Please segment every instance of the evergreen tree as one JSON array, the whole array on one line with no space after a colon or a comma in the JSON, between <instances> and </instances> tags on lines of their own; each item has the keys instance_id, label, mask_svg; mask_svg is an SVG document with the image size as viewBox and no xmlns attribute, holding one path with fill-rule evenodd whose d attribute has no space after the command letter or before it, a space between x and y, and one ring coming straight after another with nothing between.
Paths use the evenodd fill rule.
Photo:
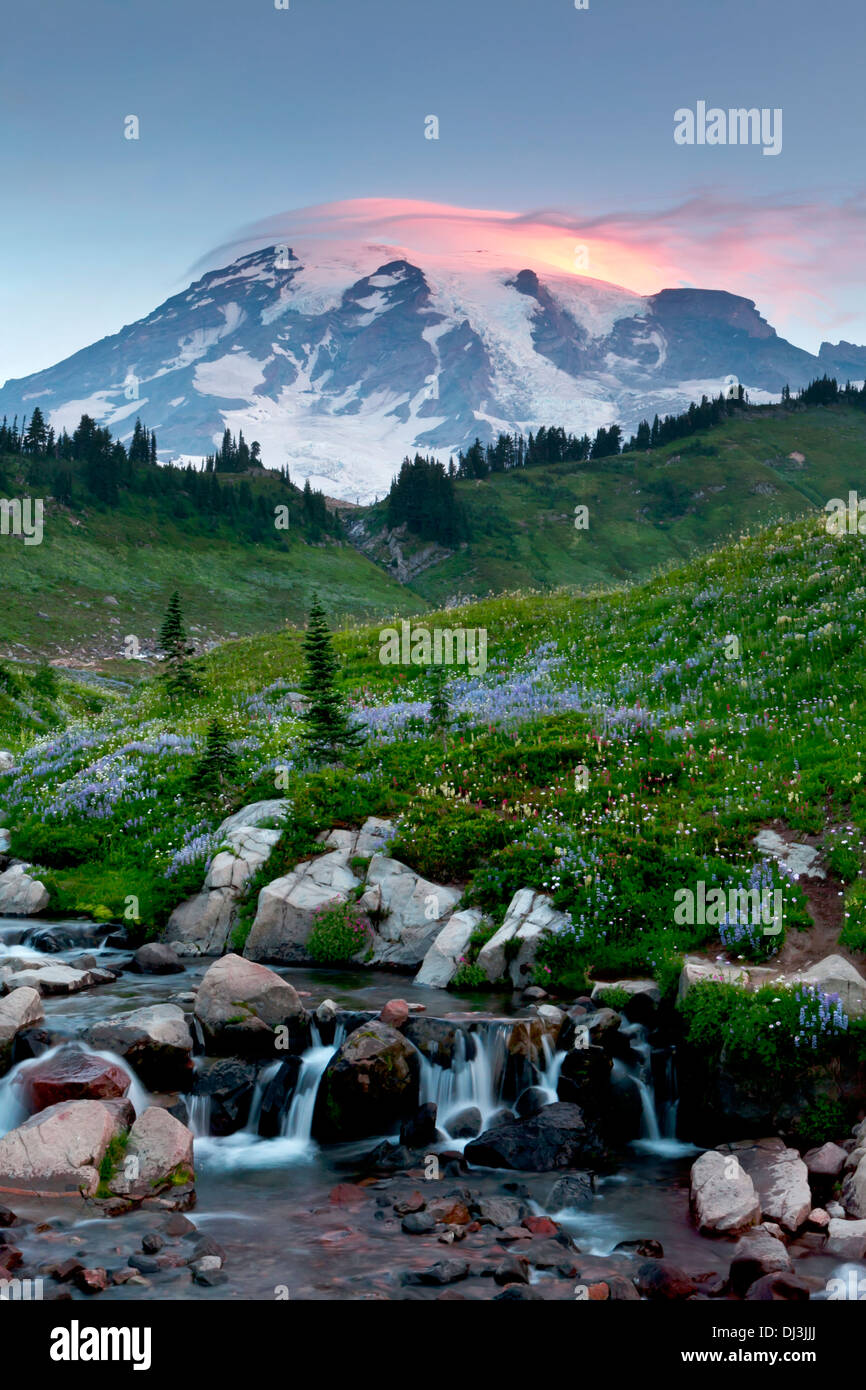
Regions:
<instances>
[{"instance_id":1,"label":"evergreen tree","mask_svg":"<svg viewBox=\"0 0 866 1390\"><path fill-rule=\"evenodd\" d=\"M208 724L204 751L192 774L192 785L196 791L209 792L222 791L233 782L237 771L237 759L230 747L227 731L219 717L213 717Z\"/></svg>"},{"instance_id":2,"label":"evergreen tree","mask_svg":"<svg viewBox=\"0 0 866 1390\"><path fill-rule=\"evenodd\" d=\"M327 626L325 612L314 594L303 646L305 669L299 686L307 701L307 707L301 715L304 741L314 756L335 762L343 751L356 747L362 739L361 731L351 726L343 698L336 685L339 672L339 662L333 650L331 634Z\"/></svg>"},{"instance_id":3,"label":"evergreen tree","mask_svg":"<svg viewBox=\"0 0 866 1390\"><path fill-rule=\"evenodd\" d=\"M170 599L159 635L159 642L166 663L165 680L169 694L173 698L186 694L199 693L200 687L190 667L188 659L194 652L194 646L187 641L178 591L174 591Z\"/></svg>"},{"instance_id":4,"label":"evergreen tree","mask_svg":"<svg viewBox=\"0 0 866 1390\"><path fill-rule=\"evenodd\" d=\"M447 697L445 677L445 673L442 667L433 665L429 668L427 679L430 697L429 702L429 717L430 723L434 730L442 734L443 752L447 752L447 731L451 722L450 709Z\"/></svg>"}]
</instances>

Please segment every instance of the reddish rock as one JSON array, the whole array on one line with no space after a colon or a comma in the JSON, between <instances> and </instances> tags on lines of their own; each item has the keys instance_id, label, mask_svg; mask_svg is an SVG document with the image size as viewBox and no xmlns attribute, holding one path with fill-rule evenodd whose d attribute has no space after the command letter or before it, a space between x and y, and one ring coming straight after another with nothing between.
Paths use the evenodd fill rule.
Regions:
<instances>
[{"instance_id":1,"label":"reddish rock","mask_svg":"<svg viewBox=\"0 0 866 1390\"><path fill-rule=\"evenodd\" d=\"M126 1266L114 1271L111 1277L112 1281L115 1285L122 1285L127 1283L137 1276L137 1271L132 1267Z\"/></svg>"},{"instance_id":2,"label":"reddish rock","mask_svg":"<svg viewBox=\"0 0 866 1390\"><path fill-rule=\"evenodd\" d=\"M409 1017L409 1004L403 999L393 999L386 1003L379 1016L380 1021L398 1029L405 1025Z\"/></svg>"},{"instance_id":3,"label":"reddish rock","mask_svg":"<svg viewBox=\"0 0 866 1390\"><path fill-rule=\"evenodd\" d=\"M407 1197L396 1202L393 1209L400 1216L421 1211L425 1208L426 1204L425 1198L419 1191L415 1191Z\"/></svg>"},{"instance_id":4,"label":"reddish rock","mask_svg":"<svg viewBox=\"0 0 866 1390\"><path fill-rule=\"evenodd\" d=\"M464 1226L469 1225L472 1219L471 1214L464 1203L450 1199L443 1199L428 1205L427 1209L438 1221L447 1225Z\"/></svg>"},{"instance_id":5,"label":"reddish rock","mask_svg":"<svg viewBox=\"0 0 866 1390\"><path fill-rule=\"evenodd\" d=\"M54 1056L26 1070L23 1089L30 1112L35 1113L60 1102L76 1100L99 1100L124 1098L129 1090L130 1076L122 1067L72 1047L59 1052Z\"/></svg>"},{"instance_id":6,"label":"reddish rock","mask_svg":"<svg viewBox=\"0 0 866 1390\"><path fill-rule=\"evenodd\" d=\"M558 1225L548 1217L533 1215L525 1218L521 1224L534 1236L556 1236L559 1231Z\"/></svg>"},{"instance_id":7,"label":"reddish rock","mask_svg":"<svg viewBox=\"0 0 866 1390\"><path fill-rule=\"evenodd\" d=\"M329 1202L334 1205L343 1206L355 1205L366 1200L367 1194L354 1184L348 1183L340 1183L329 1192Z\"/></svg>"},{"instance_id":8,"label":"reddish rock","mask_svg":"<svg viewBox=\"0 0 866 1390\"><path fill-rule=\"evenodd\" d=\"M97 1294L107 1289L109 1280L107 1272L104 1268L82 1268L74 1275L73 1282L80 1291L87 1294Z\"/></svg>"},{"instance_id":9,"label":"reddish rock","mask_svg":"<svg viewBox=\"0 0 866 1390\"><path fill-rule=\"evenodd\" d=\"M589 1285L587 1290L589 1301L607 1301L610 1297L610 1289L607 1283L602 1282Z\"/></svg>"}]
</instances>

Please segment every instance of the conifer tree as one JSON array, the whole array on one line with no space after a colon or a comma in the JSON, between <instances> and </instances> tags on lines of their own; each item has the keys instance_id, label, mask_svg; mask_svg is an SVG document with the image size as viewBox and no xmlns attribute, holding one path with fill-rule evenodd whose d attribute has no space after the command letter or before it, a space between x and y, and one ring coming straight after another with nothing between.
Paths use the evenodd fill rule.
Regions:
<instances>
[{"instance_id":1,"label":"conifer tree","mask_svg":"<svg viewBox=\"0 0 866 1390\"><path fill-rule=\"evenodd\" d=\"M194 652L194 646L187 641L178 591L174 591L170 599L159 635L159 642L166 663L165 680L168 691L172 698L199 692L200 687L190 667L188 659Z\"/></svg>"},{"instance_id":2,"label":"conifer tree","mask_svg":"<svg viewBox=\"0 0 866 1390\"><path fill-rule=\"evenodd\" d=\"M197 791L211 792L222 791L234 780L237 769L237 759L230 747L227 730L220 719L215 716L208 724L204 751L193 772L192 779L193 786Z\"/></svg>"},{"instance_id":3,"label":"conifer tree","mask_svg":"<svg viewBox=\"0 0 866 1390\"><path fill-rule=\"evenodd\" d=\"M434 665L429 670L427 679L430 693L429 706L429 715L430 723L434 730L442 734L443 752L447 752L447 731L451 721L450 710L446 690L445 674L441 666Z\"/></svg>"},{"instance_id":4,"label":"conifer tree","mask_svg":"<svg viewBox=\"0 0 866 1390\"><path fill-rule=\"evenodd\" d=\"M362 739L361 731L350 725L344 700L337 687L339 664L333 649L331 634L327 626L325 612L314 594L303 646L305 669L299 687L309 703L302 715L304 740L313 755L329 761L336 761L343 751L356 747Z\"/></svg>"}]
</instances>

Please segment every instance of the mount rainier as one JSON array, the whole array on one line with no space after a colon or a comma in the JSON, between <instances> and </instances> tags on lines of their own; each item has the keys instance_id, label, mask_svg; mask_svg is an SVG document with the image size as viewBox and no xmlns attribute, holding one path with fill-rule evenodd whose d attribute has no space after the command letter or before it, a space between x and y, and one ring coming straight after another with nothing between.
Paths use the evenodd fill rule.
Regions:
<instances>
[{"instance_id":1,"label":"mount rainier","mask_svg":"<svg viewBox=\"0 0 866 1390\"><path fill-rule=\"evenodd\" d=\"M209 272L147 316L45 370L0 388L0 415L28 415L37 403L55 428L73 429L85 411L125 439L138 415L158 434L161 458L198 458L211 451L227 426L261 442L263 460L340 498L367 500L385 491L404 454L418 450L446 458L478 436L486 441L501 430L526 432L543 424L589 433L616 420L629 432L642 418L679 411L704 393L717 394L731 375L758 401L771 399L787 383L794 389L823 373L863 378L866 348L823 343L817 357L780 338L749 300L719 290L669 289L644 297L600 280L504 262L484 251L419 255L392 244L272 244Z\"/></svg>"}]
</instances>

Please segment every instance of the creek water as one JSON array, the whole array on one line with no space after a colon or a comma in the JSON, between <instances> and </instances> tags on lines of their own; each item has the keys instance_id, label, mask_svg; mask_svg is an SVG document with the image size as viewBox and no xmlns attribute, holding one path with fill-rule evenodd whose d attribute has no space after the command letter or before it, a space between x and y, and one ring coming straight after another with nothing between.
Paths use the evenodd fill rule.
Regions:
<instances>
[{"instance_id":1,"label":"creek water","mask_svg":"<svg viewBox=\"0 0 866 1390\"><path fill-rule=\"evenodd\" d=\"M110 1288L101 1297L127 1302L143 1296L189 1299L333 1299L400 1295L393 1285L398 1273L450 1254L402 1232L385 1194L425 1186L421 1170L407 1178L369 1178L349 1212L332 1197L333 1190L364 1173L363 1159L380 1140L321 1146L311 1136L316 1093L323 1073L343 1038L341 1031L328 1043L315 1030L275 1138L260 1138L258 1125L265 1089L282 1063L267 1063L259 1072L247 1122L241 1131L220 1139L210 1134L210 1098L193 1092L185 1098L195 1141L197 1204L188 1214L200 1231L216 1238L226 1251L228 1283L210 1289L191 1283L187 1269L162 1271L153 1290L128 1285ZM727 1269L733 1245L700 1238L688 1218L688 1172L698 1150L676 1136L675 1068L669 1056L661 1070L664 1094L656 1096L650 1047L644 1029L628 1024L629 1060L614 1063L617 1083L634 1086L640 1099L640 1129L615 1175L600 1179L590 1204L554 1213L586 1257L616 1262L619 1243L651 1238L662 1242L666 1257L693 1273ZM502 1106L510 1019L528 1012L509 996L469 996L414 987L409 978L379 972L280 968L311 1012L326 998L349 1010L379 1009L395 995L425 1006L426 1015L460 1022L452 1067L422 1059L420 1100L436 1102L439 1127L447 1136L449 1119L470 1106L478 1107L485 1125ZM172 1002L190 1010L190 999L210 961L191 961L181 974L158 976L124 973L114 982L68 996L45 998L45 1024L52 1049L75 1044L90 1023L150 1004ZM50 1239L59 1251L96 1266L117 1267L121 1257L141 1250L141 1235L160 1226L152 1213L138 1211L113 1220L85 1214L77 1203L16 1197L11 1204L20 1216L51 1225ZM52 923L0 918L0 962L52 946L51 960L71 962L100 943L89 923ZM448 1192L464 1187L493 1196L521 1188L537 1213L545 1212L556 1175L476 1169L441 1185ZM25 1118L24 1083L34 1062L22 1062L0 1080L0 1134ZM535 1084L554 1101L564 1054L546 1042ZM45 1260L44 1238L27 1226L15 1237L26 1259ZM130 1097L138 1113L152 1099L121 1058L100 1052L131 1075ZM840 1262L813 1255L797 1264L826 1280ZM105 946L99 962L109 966L121 956ZM438 1148L463 1149L465 1142L448 1137ZM436 1297L436 1290L417 1289L413 1297Z\"/></svg>"}]
</instances>

